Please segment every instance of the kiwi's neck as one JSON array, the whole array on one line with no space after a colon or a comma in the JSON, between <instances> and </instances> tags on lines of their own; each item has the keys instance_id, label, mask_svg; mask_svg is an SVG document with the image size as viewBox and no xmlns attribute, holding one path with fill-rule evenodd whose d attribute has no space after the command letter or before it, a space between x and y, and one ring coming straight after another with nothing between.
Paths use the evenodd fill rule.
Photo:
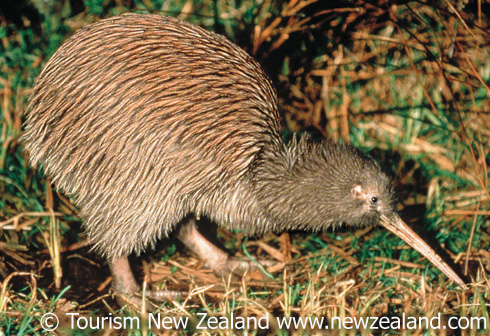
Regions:
<instances>
[{"instance_id":1,"label":"kiwi's neck","mask_svg":"<svg viewBox=\"0 0 490 336\"><path fill-rule=\"evenodd\" d=\"M319 229L326 225L318 209L318 196L315 191L315 179L319 176L313 173L318 170L315 166L315 152L312 147L307 145L306 138L302 137L299 141L293 140L287 145L282 144L282 148L277 148L273 151L264 152L254 169L254 185L256 194L262 209L272 225L272 229L277 231L304 228Z\"/></svg>"}]
</instances>

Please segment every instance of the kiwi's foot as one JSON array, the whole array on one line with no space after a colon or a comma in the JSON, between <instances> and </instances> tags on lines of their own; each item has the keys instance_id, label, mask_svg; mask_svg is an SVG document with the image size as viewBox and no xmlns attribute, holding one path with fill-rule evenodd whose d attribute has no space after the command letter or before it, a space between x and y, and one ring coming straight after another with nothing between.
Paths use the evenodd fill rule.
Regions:
<instances>
[{"instance_id":1,"label":"kiwi's foot","mask_svg":"<svg viewBox=\"0 0 490 336\"><path fill-rule=\"evenodd\" d=\"M190 250L197 254L200 259L204 261L206 266L212 269L217 275L226 279L230 277L234 280L238 279L248 271L261 269L262 266L268 267L276 264L276 262L268 260L260 260L260 262L256 262L246 258L231 257L228 253L219 248L207 239L199 232L195 223L195 219L189 219L187 222L183 223L179 231L178 236L179 240Z\"/></svg>"},{"instance_id":2,"label":"kiwi's foot","mask_svg":"<svg viewBox=\"0 0 490 336\"><path fill-rule=\"evenodd\" d=\"M145 302L147 308L151 310L158 307L155 303L159 303L171 300L188 297L188 293L178 291L156 290L146 290L143 294L140 286L138 285L130 268L128 258L126 257L121 257L109 261L109 264L112 276L112 288L116 296L118 303L122 306L127 305L140 310L144 307L143 303Z\"/></svg>"}]
</instances>

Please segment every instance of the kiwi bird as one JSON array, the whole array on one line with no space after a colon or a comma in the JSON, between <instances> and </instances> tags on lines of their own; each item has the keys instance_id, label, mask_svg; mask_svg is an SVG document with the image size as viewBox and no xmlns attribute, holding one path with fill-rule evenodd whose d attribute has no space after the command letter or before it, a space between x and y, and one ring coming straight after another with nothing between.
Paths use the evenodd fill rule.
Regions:
<instances>
[{"instance_id":1,"label":"kiwi bird","mask_svg":"<svg viewBox=\"0 0 490 336\"><path fill-rule=\"evenodd\" d=\"M89 239L97 250L107 258L113 277L113 290L132 298L139 288L128 264L128 255L141 252L172 232L219 274L227 275L240 263L206 240L196 228L193 218L206 217L223 227L251 234L301 229L317 231L341 224L357 226L380 224L415 248L451 279L465 288L464 282L429 246L402 221L397 213L392 181L372 158L350 145L331 141L313 142L304 136L285 144L281 138L277 98L271 82L258 65L248 54L222 36L177 19L158 15L127 14L99 21L82 28L64 43L48 62L37 79L30 98L22 141L34 164L40 163L57 188L71 195L80 212Z\"/></svg>"}]
</instances>

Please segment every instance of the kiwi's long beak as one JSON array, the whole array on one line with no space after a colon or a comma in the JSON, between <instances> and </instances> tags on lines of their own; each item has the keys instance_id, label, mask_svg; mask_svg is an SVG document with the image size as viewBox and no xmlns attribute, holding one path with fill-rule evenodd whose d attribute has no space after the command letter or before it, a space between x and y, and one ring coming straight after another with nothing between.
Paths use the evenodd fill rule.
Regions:
<instances>
[{"instance_id":1,"label":"kiwi's long beak","mask_svg":"<svg viewBox=\"0 0 490 336\"><path fill-rule=\"evenodd\" d=\"M438 254L426 243L397 215L391 218L382 215L381 217L380 224L393 233L405 241L406 243L419 252L435 265L441 271L465 290L469 289L464 282L453 270L448 264L444 262Z\"/></svg>"}]
</instances>

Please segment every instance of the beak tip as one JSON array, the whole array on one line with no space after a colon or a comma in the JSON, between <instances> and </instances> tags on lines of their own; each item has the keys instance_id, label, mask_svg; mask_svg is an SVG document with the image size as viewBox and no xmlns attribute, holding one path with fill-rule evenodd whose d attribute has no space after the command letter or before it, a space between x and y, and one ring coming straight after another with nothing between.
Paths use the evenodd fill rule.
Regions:
<instances>
[{"instance_id":1,"label":"beak tip","mask_svg":"<svg viewBox=\"0 0 490 336\"><path fill-rule=\"evenodd\" d=\"M440 256L419 236L396 214L390 217L383 215L381 218L380 224L394 234L406 242L410 246L419 252L430 261L449 278L457 284L464 290L468 290L469 288L465 283L454 271L448 264L444 262Z\"/></svg>"}]
</instances>

